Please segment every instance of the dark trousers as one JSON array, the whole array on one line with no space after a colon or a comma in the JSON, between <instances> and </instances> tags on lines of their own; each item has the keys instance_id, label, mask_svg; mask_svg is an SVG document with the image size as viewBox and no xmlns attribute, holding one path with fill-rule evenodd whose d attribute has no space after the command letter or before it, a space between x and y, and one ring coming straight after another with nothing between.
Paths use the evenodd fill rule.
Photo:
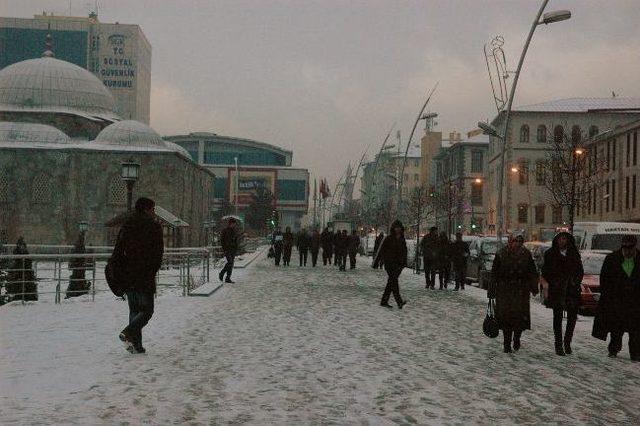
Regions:
<instances>
[{"instance_id":1,"label":"dark trousers","mask_svg":"<svg viewBox=\"0 0 640 426\"><path fill-rule=\"evenodd\" d=\"M275 265L278 266L279 266L281 260L282 254L282 248L275 247L274 251Z\"/></svg>"},{"instance_id":2,"label":"dark trousers","mask_svg":"<svg viewBox=\"0 0 640 426\"><path fill-rule=\"evenodd\" d=\"M629 349L630 357L635 360L640 360L640 331L636 330L637 331L629 331ZM608 346L609 353L616 354L622 350L622 340L624 332L622 331L612 331L611 334L610 342Z\"/></svg>"},{"instance_id":3,"label":"dark trousers","mask_svg":"<svg viewBox=\"0 0 640 426\"><path fill-rule=\"evenodd\" d=\"M323 247L322 255L323 261L323 265L327 265L327 264L331 265L332 263L332 252L329 250L325 250Z\"/></svg>"},{"instance_id":4,"label":"dark trousers","mask_svg":"<svg viewBox=\"0 0 640 426\"><path fill-rule=\"evenodd\" d=\"M426 288L434 288L435 284L435 270L433 264L429 258L423 257L424 272L425 274Z\"/></svg>"},{"instance_id":5,"label":"dark trousers","mask_svg":"<svg viewBox=\"0 0 640 426\"><path fill-rule=\"evenodd\" d=\"M340 253L338 257L339 257L339 263L338 261L339 267L339 269L343 271L346 270L347 253Z\"/></svg>"},{"instance_id":6,"label":"dark trousers","mask_svg":"<svg viewBox=\"0 0 640 426\"><path fill-rule=\"evenodd\" d=\"M458 289L464 289L466 276L466 265L456 265L454 269L455 281L455 288Z\"/></svg>"},{"instance_id":7,"label":"dark trousers","mask_svg":"<svg viewBox=\"0 0 640 426\"><path fill-rule=\"evenodd\" d=\"M312 250L311 253L312 266L315 267L317 263L319 251L317 250Z\"/></svg>"},{"instance_id":8,"label":"dark trousers","mask_svg":"<svg viewBox=\"0 0 640 426\"><path fill-rule=\"evenodd\" d=\"M356 252L351 252L349 253L350 269L354 269L356 265Z\"/></svg>"},{"instance_id":9,"label":"dark trousers","mask_svg":"<svg viewBox=\"0 0 640 426\"><path fill-rule=\"evenodd\" d=\"M138 291L129 291L126 293L129 309L129 324L123 331L126 335L131 337L136 348L142 347L142 329L152 317L154 310L154 294L150 292Z\"/></svg>"},{"instance_id":10,"label":"dark trousers","mask_svg":"<svg viewBox=\"0 0 640 426\"><path fill-rule=\"evenodd\" d=\"M399 307L402 303L402 299L400 295L398 278L403 268L395 267L390 268L388 267L384 267L388 275L388 279L381 301L381 305L388 304L391 293L393 293L394 299Z\"/></svg>"},{"instance_id":11,"label":"dark trousers","mask_svg":"<svg viewBox=\"0 0 640 426\"><path fill-rule=\"evenodd\" d=\"M302 249L300 250L299 251L299 260L300 266L306 266L308 255L308 249Z\"/></svg>"},{"instance_id":12,"label":"dark trousers","mask_svg":"<svg viewBox=\"0 0 640 426\"><path fill-rule=\"evenodd\" d=\"M553 325L555 344L561 346L563 342L567 343L571 343L577 319L577 308L567 309L567 323L565 333L563 338L562 326L564 310L560 307L553 308Z\"/></svg>"},{"instance_id":13,"label":"dark trousers","mask_svg":"<svg viewBox=\"0 0 640 426\"><path fill-rule=\"evenodd\" d=\"M521 337L522 331L523 330L516 330L504 328L503 331L504 347L507 348L511 349L511 345L512 341L519 341Z\"/></svg>"},{"instance_id":14,"label":"dark trousers","mask_svg":"<svg viewBox=\"0 0 640 426\"><path fill-rule=\"evenodd\" d=\"M283 264L287 267L290 263L291 254L292 248L290 247L284 247L283 254Z\"/></svg>"},{"instance_id":15,"label":"dark trousers","mask_svg":"<svg viewBox=\"0 0 640 426\"><path fill-rule=\"evenodd\" d=\"M224 276L225 272L226 274L226 280L230 279L234 264L234 260L235 256L232 254L225 254L226 262L226 263L223 268L220 272L220 276Z\"/></svg>"}]
</instances>

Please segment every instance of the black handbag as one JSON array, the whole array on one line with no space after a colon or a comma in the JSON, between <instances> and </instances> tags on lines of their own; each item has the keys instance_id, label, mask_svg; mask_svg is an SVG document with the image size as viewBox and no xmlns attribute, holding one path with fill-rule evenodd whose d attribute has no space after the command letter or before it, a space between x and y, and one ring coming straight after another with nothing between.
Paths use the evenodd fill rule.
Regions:
<instances>
[{"instance_id":1,"label":"black handbag","mask_svg":"<svg viewBox=\"0 0 640 426\"><path fill-rule=\"evenodd\" d=\"M105 267L105 277L108 285L113 294L118 297L122 297L127 289L127 278L124 270L126 261L119 234L111 257L109 258Z\"/></svg>"},{"instance_id":2,"label":"black handbag","mask_svg":"<svg viewBox=\"0 0 640 426\"><path fill-rule=\"evenodd\" d=\"M486 316L483 323L483 332L487 337L492 338L496 338L499 334L499 325L497 320L495 316L495 303L494 299L490 298L488 303Z\"/></svg>"}]
</instances>

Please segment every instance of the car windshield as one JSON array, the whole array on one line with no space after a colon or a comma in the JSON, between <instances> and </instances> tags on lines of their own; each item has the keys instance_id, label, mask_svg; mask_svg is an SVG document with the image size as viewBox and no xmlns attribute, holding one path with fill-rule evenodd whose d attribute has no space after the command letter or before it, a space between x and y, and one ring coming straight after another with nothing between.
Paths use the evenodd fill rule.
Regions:
<instances>
[{"instance_id":1,"label":"car windshield","mask_svg":"<svg viewBox=\"0 0 640 426\"><path fill-rule=\"evenodd\" d=\"M607 250L614 251L620 249L623 236L623 234L595 234L592 239L592 250Z\"/></svg>"},{"instance_id":2,"label":"car windshield","mask_svg":"<svg viewBox=\"0 0 640 426\"><path fill-rule=\"evenodd\" d=\"M582 258L583 266L585 275L600 275L601 268L604 260L604 256L588 256Z\"/></svg>"}]
</instances>

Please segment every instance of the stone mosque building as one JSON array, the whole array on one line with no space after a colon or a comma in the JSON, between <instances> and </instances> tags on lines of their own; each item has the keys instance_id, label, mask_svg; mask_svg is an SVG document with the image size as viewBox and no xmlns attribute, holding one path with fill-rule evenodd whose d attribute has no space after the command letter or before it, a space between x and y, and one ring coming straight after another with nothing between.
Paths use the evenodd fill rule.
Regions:
<instances>
[{"instance_id":1,"label":"stone mosque building","mask_svg":"<svg viewBox=\"0 0 640 426\"><path fill-rule=\"evenodd\" d=\"M86 238L88 245L104 245L113 243L116 231L107 224L126 211L127 190L121 175L122 163L132 160L140 165L139 176L133 191L133 197L146 196L156 200L156 215L165 232L165 246L205 244L205 225L209 220L213 203L214 174L194 161L186 150L170 142L166 142L153 130L143 123L120 119L113 96L100 80L88 71L71 63L54 58L49 43L43 57L19 62L0 70L0 241L14 243L19 236L24 236L27 244L71 244L77 239L80 222L89 223Z\"/></svg>"}]
</instances>

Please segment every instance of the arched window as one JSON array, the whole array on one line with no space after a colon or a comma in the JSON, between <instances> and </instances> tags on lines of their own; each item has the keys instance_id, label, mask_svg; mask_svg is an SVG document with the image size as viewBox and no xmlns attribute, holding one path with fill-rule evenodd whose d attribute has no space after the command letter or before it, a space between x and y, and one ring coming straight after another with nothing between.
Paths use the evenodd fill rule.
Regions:
<instances>
[{"instance_id":1,"label":"arched window","mask_svg":"<svg viewBox=\"0 0 640 426\"><path fill-rule=\"evenodd\" d=\"M109 205L122 206L126 204L126 186L122 178L118 175L114 175L108 180L107 191L107 204Z\"/></svg>"},{"instance_id":2,"label":"arched window","mask_svg":"<svg viewBox=\"0 0 640 426\"><path fill-rule=\"evenodd\" d=\"M575 124L572 128L571 135L571 140L574 145L576 145L580 143L581 139L581 131L580 126L576 125Z\"/></svg>"},{"instance_id":3,"label":"arched window","mask_svg":"<svg viewBox=\"0 0 640 426\"><path fill-rule=\"evenodd\" d=\"M45 173L41 173L34 178L32 184L32 203L37 204L49 204L52 202L53 188L52 181L52 177Z\"/></svg>"},{"instance_id":4,"label":"arched window","mask_svg":"<svg viewBox=\"0 0 640 426\"><path fill-rule=\"evenodd\" d=\"M522 125L520 129L520 143L529 143L529 126L525 124L526 125Z\"/></svg>"},{"instance_id":5,"label":"arched window","mask_svg":"<svg viewBox=\"0 0 640 426\"><path fill-rule=\"evenodd\" d=\"M0 203L8 203L9 201L9 183L7 174L5 172L1 172L0 175Z\"/></svg>"},{"instance_id":6,"label":"arched window","mask_svg":"<svg viewBox=\"0 0 640 426\"><path fill-rule=\"evenodd\" d=\"M562 126L561 125L557 125L554 129L554 143L560 145L563 143L564 135L564 130Z\"/></svg>"},{"instance_id":7,"label":"arched window","mask_svg":"<svg viewBox=\"0 0 640 426\"><path fill-rule=\"evenodd\" d=\"M536 139L537 143L546 143L547 141L547 129L545 125L539 125L537 128L537 135Z\"/></svg>"},{"instance_id":8,"label":"arched window","mask_svg":"<svg viewBox=\"0 0 640 426\"><path fill-rule=\"evenodd\" d=\"M592 137L598 134L599 132L599 130L597 126L595 125L591 125L589 128L589 137Z\"/></svg>"}]
</instances>

